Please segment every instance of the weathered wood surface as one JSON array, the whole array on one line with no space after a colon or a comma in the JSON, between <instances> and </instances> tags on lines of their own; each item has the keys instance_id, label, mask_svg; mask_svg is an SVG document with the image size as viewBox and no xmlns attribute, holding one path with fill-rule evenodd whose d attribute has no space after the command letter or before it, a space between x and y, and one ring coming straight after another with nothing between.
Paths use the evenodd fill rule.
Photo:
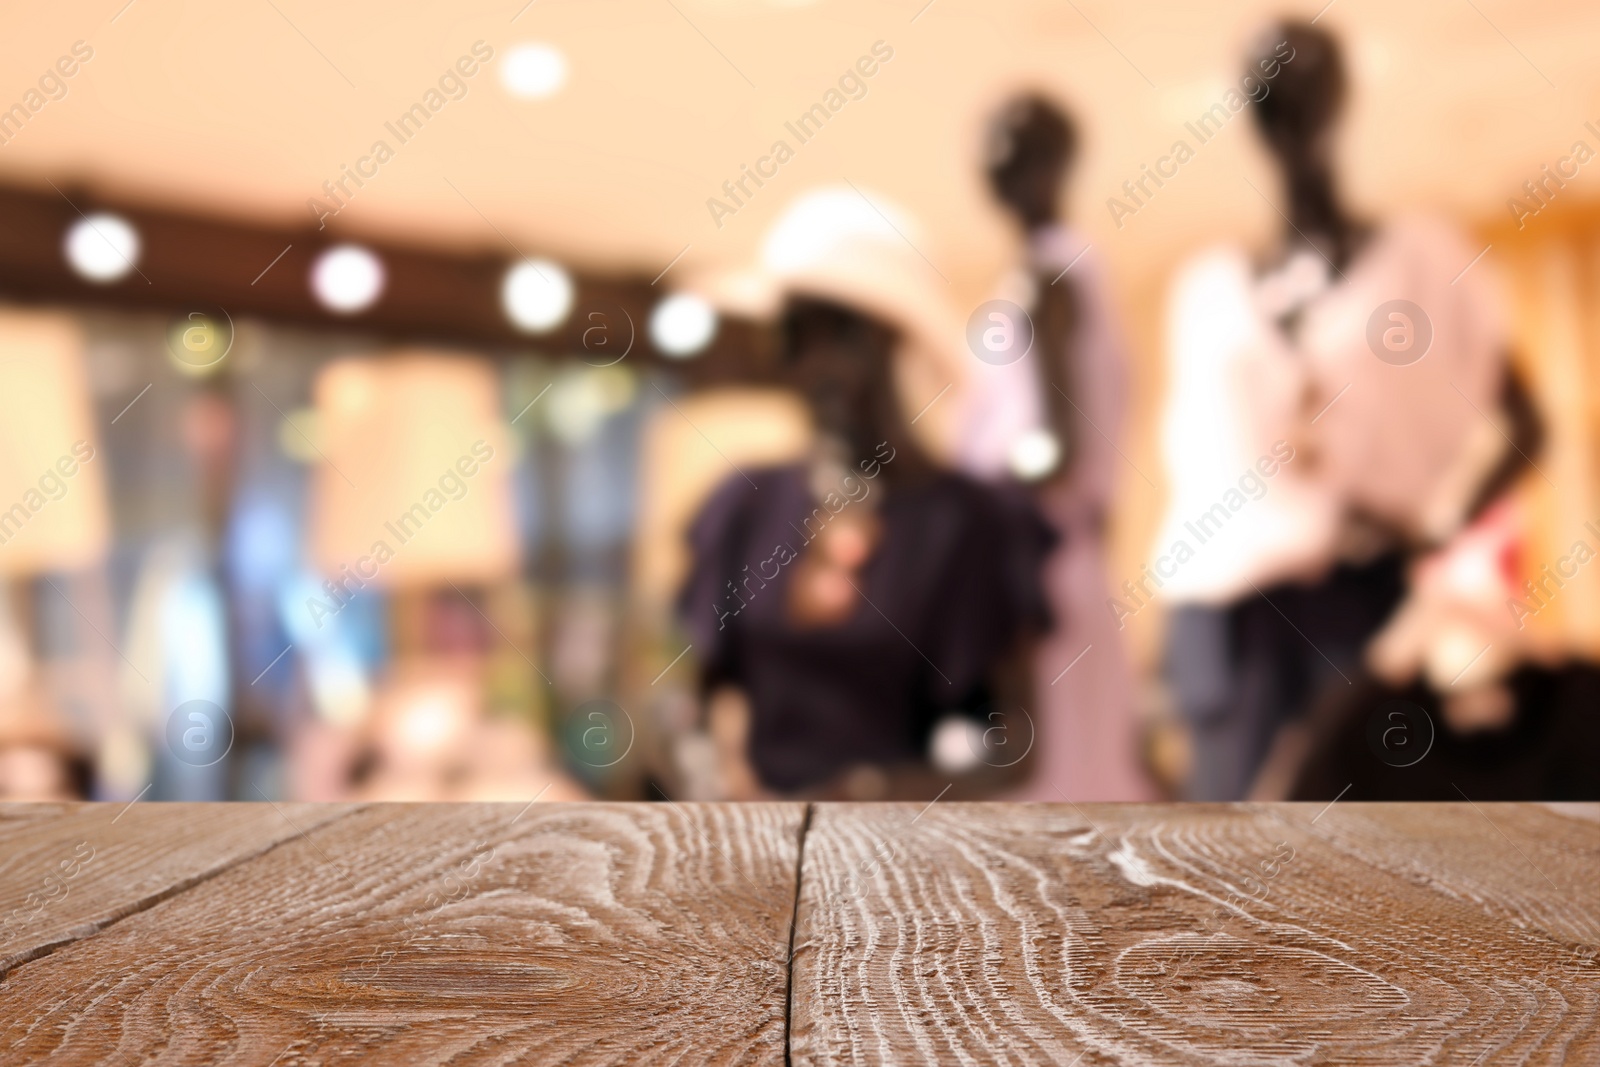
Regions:
<instances>
[{"instance_id":1,"label":"weathered wood surface","mask_svg":"<svg viewBox=\"0 0 1600 1067\"><path fill-rule=\"evenodd\" d=\"M1044 806L935 804L919 814L920 805L817 805L806 837L793 973L792 1053L793 1063L1226 1064L1600 1064L1600 833L1595 806L1456 805Z\"/></svg>"},{"instance_id":2,"label":"weathered wood surface","mask_svg":"<svg viewBox=\"0 0 1600 1067\"><path fill-rule=\"evenodd\" d=\"M1600 805L973 805L927 805L500 805L84 805L0 807L0 903L24 900L49 874L62 891L17 925L0 986L0 1064L697 1063L1236 1064L1593 1064L1600 1052Z\"/></svg>"},{"instance_id":3,"label":"weathered wood surface","mask_svg":"<svg viewBox=\"0 0 1600 1067\"><path fill-rule=\"evenodd\" d=\"M0 804L0 980L13 968L144 909L351 810L348 805L270 804L165 805L161 804Z\"/></svg>"},{"instance_id":4,"label":"weathered wood surface","mask_svg":"<svg viewBox=\"0 0 1600 1067\"><path fill-rule=\"evenodd\" d=\"M0 987L0 1063L326 1064L781 1063L784 1057L788 957L804 807L797 804L703 805L636 804L474 805L374 805L330 822L12 971ZM197 806L162 805L173 833Z\"/></svg>"}]
</instances>

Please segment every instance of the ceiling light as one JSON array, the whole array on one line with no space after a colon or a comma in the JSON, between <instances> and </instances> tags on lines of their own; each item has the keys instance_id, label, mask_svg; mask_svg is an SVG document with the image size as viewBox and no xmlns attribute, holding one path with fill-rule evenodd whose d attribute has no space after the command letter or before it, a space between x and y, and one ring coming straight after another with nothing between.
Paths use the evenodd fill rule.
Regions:
<instances>
[{"instance_id":1,"label":"ceiling light","mask_svg":"<svg viewBox=\"0 0 1600 1067\"><path fill-rule=\"evenodd\" d=\"M66 235L64 247L66 256L73 269L86 280L102 284L116 281L135 269L142 248L138 234L129 222L117 215L102 213L81 218L71 226Z\"/></svg>"},{"instance_id":2,"label":"ceiling light","mask_svg":"<svg viewBox=\"0 0 1600 1067\"><path fill-rule=\"evenodd\" d=\"M505 312L515 326L524 331L537 333L546 332L561 324L568 317L573 301L574 288L570 277L564 268L550 260L526 260L507 271L502 287L502 302Z\"/></svg>"},{"instance_id":3,"label":"ceiling light","mask_svg":"<svg viewBox=\"0 0 1600 1067\"><path fill-rule=\"evenodd\" d=\"M311 279L313 292L325 307L337 313L352 314L368 308L380 297L385 285L385 273L382 263L374 253L358 245L340 245L325 251L314 264Z\"/></svg>"},{"instance_id":4,"label":"ceiling light","mask_svg":"<svg viewBox=\"0 0 1600 1067\"><path fill-rule=\"evenodd\" d=\"M650 335L655 346L667 355L676 358L687 358L698 353L708 345L715 335L718 323L715 310L702 298L689 294L676 294L663 300L653 309L649 324Z\"/></svg>"},{"instance_id":5,"label":"ceiling light","mask_svg":"<svg viewBox=\"0 0 1600 1067\"><path fill-rule=\"evenodd\" d=\"M563 54L551 45L530 43L516 46L509 50L500 68L501 83L512 96L531 99L542 99L553 95L564 86L567 75L567 63Z\"/></svg>"}]
</instances>

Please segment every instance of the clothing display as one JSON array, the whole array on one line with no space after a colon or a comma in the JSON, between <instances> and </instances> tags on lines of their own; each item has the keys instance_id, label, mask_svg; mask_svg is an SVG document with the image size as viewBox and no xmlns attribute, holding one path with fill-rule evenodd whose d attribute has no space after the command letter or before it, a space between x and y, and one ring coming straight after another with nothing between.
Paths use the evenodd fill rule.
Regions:
<instances>
[{"instance_id":1,"label":"clothing display","mask_svg":"<svg viewBox=\"0 0 1600 1067\"><path fill-rule=\"evenodd\" d=\"M1493 501L1445 545L1411 563L1405 599L1367 650L1365 674L1354 674L1352 686L1338 686L1310 718L1300 759L1289 778L1292 799L1317 799L1349 786L1349 800L1488 800L1600 800L1600 718L1593 713L1600 690L1600 671L1592 661L1571 657L1540 635L1534 599L1521 580L1522 561L1528 557L1527 516L1523 500L1513 495ZM1546 593L1560 590L1547 580Z\"/></svg>"},{"instance_id":2,"label":"clothing display","mask_svg":"<svg viewBox=\"0 0 1600 1067\"><path fill-rule=\"evenodd\" d=\"M677 606L691 637L707 692L726 682L746 691L752 711L749 756L765 786L789 791L821 783L858 764L894 765L923 760L929 731L941 715L954 710L981 717L995 670L1024 637L1048 624L1047 609L1039 594L1039 564L1052 542L1048 530L1023 502L958 474L937 474L918 484L889 487L864 476L849 478L840 491L818 502L805 464L733 474L708 501L690 530L693 565ZM863 509L871 493L880 529L873 552L852 578L860 596L843 622L807 625L796 620L791 595L811 545L851 509Z\"/></svg>"},{"instance_id":3,"label":"clothing display","mask_svg":"<svg viewBox=\"0 0 1600 1067\"><path fill-rule=\"evenodd\" d=\"M1179 710L1189 725L1193 767L1187 787L1187 800L1226 801L1245 797L1278 729L1301 713L1324 692L1344 689L1360 676L1366 643L1399 604L1405 590L1403 559L1396 553L1362 566L1341 565L1317 584L1277 584L1227 606L1188 604L1175 608L1168 624L1165 671L1178 697Z\"/></svg>"},{"instance_id":4,"label":"clothing display","mask_svg":"<svg viewBox=\"0 0 1600 1067\"><path fill-rule=\"evenodd\" d=\"M1453 229L1429 220L1404 218L1378 229L1341 272L1308 248L1293 253L1282 268L1258 277L1242 248L1205 252L1179 274L1169 317L1170 401L1163 424L1163 451L1172 491L1154 548L1160 598L1173 609L1167 664L1180 712L1191 726L1196 747L1192 797L1235 800L1244 794L1279 724L1302 714L1319 693L1315 678L1329 674L1329 657L1351 676L1368 641L1398 603L1403 589L1399 553L1412 545L1446 537L1466 518L1459 468L1486 413L1496 408L1503 370L1503 331L1486 269L1462 274L1474 251Z\"/></svg>"},{"instance_id":5,"label":"clothing display","mask_svg":"<svg viewBox=\"0 0 1600 1067\"><path fill-rule=\"evenodd\" d=\"M1064 473L1036 490L1036 503L1062 540L1045 565L1044 589L1057 625L1036 649L1033 674L1033 712L1037 734L1034 770L1014 800L1134 801L1153 798L1140 769L1132 674L1115 619L1108 611L1104 527L1122 460L1116 448L1127 391L1126 352L1112 313L1108 283L1098 256L1082 235L1062 225L1036 231L1028 249L1033 288L1071 285L1076 305L1075 329L1063 352L1039 338L1028 356L1003 366L977 362L958 460L967 471L984 478L1005 478L1013 444L1046 426L1044 389L1058 385L1071 396L1075 421Z\"/></svg>"},{"instance_id":6,"label":"clothing display","mask_svg":"<svg viewBox=\"0 0 1600 1067\"><path fill-rule=\"evenodd\" d=\"M1600 718L1594 711L1600 700L1600 668L1591 663L1574 662L1556 667L1521 666L1504 681L1516 714L1503 728L1459 734L1448 727L1443 693L1423 682L1395 688L1364 677L1315 714L1309 750L1315 754L1296 779L1288 799L1321 801L1346 789L1344 801L1462 801L1463 794L1473 802L1527 800L1600 801ZM1382 730L1393 720L1415 734L1418 753L1400 758L1380 759Z\"/></svg>"},{"instance_id":7,"label":"clothing display","mask_svg":"<svg viewBox=\"0 0 1600 1067\"><path fill-rule=\"evenodd\" d=\"M1405 219L1380 229L1340 277L1315 253L1305 253L1281 274L1258 281L1243 249L1225 248L1204 253L1178 275L1169 316L1169 404L1162 426L1163 453L1173 490L1154 550L1162 554L1185 542L1195 555L1162 581L1162 597L1172 603L1224 603L1272 581L1323 574L1339 557L1349 515L1356 512L1409 539L1443 538L1463 516L1437 513L1469 435L1496 403L1503 369L1504 332L1484 263L1452 283L1474 251L1449 227L1427 220ZM1431 336L1425 354L1409 362L1381 360L1369 342L1369 325L1376 316L1380 334L1397 324ZM1259 499L1228 499L1228 495L1280 442L1293 452L1265 482ZM1394 320L1381 312L1396 300L1411 301L1426 320ZM1278 321L1297 288L1312 290L1299 300L1293 337Z\"/></svg>"}]
</instances>

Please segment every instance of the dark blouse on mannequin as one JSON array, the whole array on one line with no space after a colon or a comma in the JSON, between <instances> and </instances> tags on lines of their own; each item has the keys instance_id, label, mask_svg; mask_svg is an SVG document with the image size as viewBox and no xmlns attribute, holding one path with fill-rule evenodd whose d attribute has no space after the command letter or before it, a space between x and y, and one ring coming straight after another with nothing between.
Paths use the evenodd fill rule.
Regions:
<instances>
[{"instance_id":1,"label":"dark blouse on mannequin","mask_svg":"<svg viewBox=\"0 0 1600 1067\"><path fill-rule=\"evenodd\" d=\"M939 473L887 491L882 480L855 479L876 495L883 540L855 578L860 595L848 617L836 625L797 625L789 610L790 589L807 543L831 517L827 504L817 504L808 486L806 465L754 469L728 478L703 509L689 533L694 563L678 604L704 672L705 689L731 683L746 691L753 711L749 758L766 786L790 791L825 782L857 764L894 765L922 760L931 726L947 711L981 714L997 665L1029 635L1049 625L1037 575L1054 537L1025 502L954 473ZM868 506L837 499L840 511Z\"/></svg>"}]
</instances>

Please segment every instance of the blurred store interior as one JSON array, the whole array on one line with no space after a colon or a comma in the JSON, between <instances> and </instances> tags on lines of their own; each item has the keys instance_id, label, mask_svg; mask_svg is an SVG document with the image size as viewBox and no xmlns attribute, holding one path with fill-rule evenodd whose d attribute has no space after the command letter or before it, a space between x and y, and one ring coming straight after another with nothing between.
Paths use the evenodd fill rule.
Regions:
<instances>
[{"instance_id":1,"label":"blurred store interior","mask_svg":"<svg viewBox=\"0 0 1600 1067\"><path fill-rule=\"evenodd\" d=\"M1101 568L1110 647L1052 648L1039 685L1122 656L1133 736L1126 789L1051 781L1057 800L1192 797L1198 749L1165 674L1170 605L1119 612L1113 601L1153 563L1174 484L1162 442L1174 281L1191 257L1217 243L1264 250L1285 228L1288 195L1246 107L1197 140L1189 127L1235 88L1264 27L1290 16L1338 38L1350 84L1330 152L1344 202L1374 221L1423 212L1464 234L1463 276L1503 306L1508 355L1539 418L1540 448L1499 497L1517 530L1486 608L1406 601L1441 701L1428 734L1506 728L1489 680L1461 707L1449 703L1482 669L1512 679L1520 664L1576 664L1600 655L1600 571L1582 555L1522 614L1505 605L1585 542L1600 549L1600 169L1576 145L1600 147L1600 8L1567 0L1422 4L989 0L677 0L216 5L112 0L9 13L0 46L0 294L0 792L5 798L399 800L719 799L782 795L881 796L1014 796L1035 764L934 751L922 768L857 767L824 785L765 781L745 757L750 710L701 686L704 652L676 604L692 565L691 524L727 480L808 455L814 433L772 316L728 294L790 207L815 190L853 190L942 281L939 298L963 322L1013 274L1026 242L990 192L983 169L990 118L1014 93L1040 93L1071 116L1078 138L1060 209L1104 269L1106 304L1125 342L1126 392L1113 446ZM1343 771L1281 737L1249 773L1254 796L1334 795ZM931 456L960 406L931 379L900 386ZM1161 183L1137 184L1183 138L1193 148ZM1055 728L1044 716L1010 737L1014 752Z\"/></svg>"}]
</instances>

